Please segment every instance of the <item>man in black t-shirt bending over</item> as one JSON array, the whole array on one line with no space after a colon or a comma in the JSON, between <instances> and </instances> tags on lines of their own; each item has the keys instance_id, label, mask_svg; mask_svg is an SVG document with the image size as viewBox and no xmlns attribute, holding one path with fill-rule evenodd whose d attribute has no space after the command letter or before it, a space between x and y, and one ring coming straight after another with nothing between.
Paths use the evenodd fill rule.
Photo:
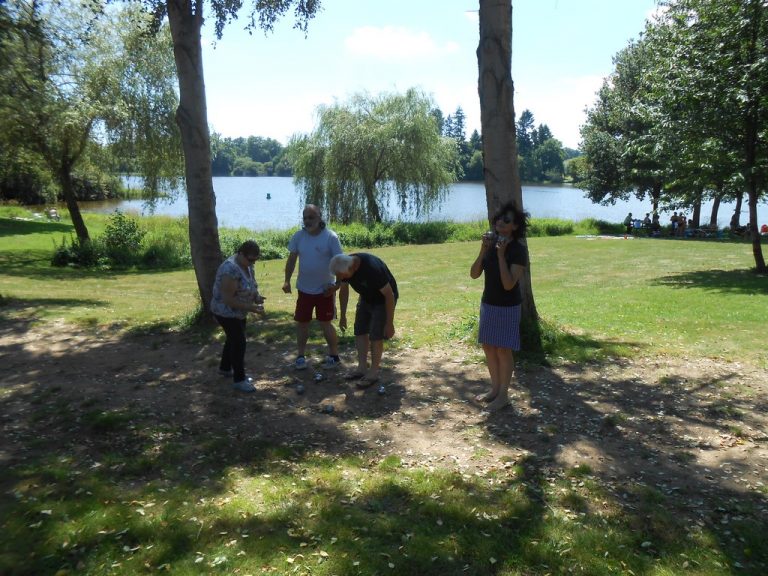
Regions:
<instances>
[{"instance_id":1,"label":"man in black t-shirt bending over","mask_svg":"<svg viewBox=\"0 0 768 576\"><path fill-rule=\"evenodd\" d=\"M359 294L355 317L354 330L358 359L357 369L347 375L348 379L358 380L357 386L364 389L378 381L380 365L383 352L383 341L394 336L394 315L398 294L395 278L382 260L371 254L361 252L334 256L330 262L329 271L336 276L339 287L339 297L340 307L339 328L343 331L347 328L346 312L349 296L349 285ZM371 355L371 363L369 369L367 361L369 348Z\"/></svg>"}]
</instances>

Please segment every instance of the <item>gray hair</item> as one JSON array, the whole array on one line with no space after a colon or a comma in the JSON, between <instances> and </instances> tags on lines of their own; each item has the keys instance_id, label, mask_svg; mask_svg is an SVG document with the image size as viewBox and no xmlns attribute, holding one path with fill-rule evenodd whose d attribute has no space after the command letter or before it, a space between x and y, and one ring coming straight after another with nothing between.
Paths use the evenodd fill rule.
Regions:
<instances>
[{"instance_id":1,"label":"gray hair","mask_svg":"<svg viewBox=\"0 0 768 576\"><path fill-rule=\"evenodd\" d=\"M340 254L331 258L329 266L329 272L334 275L341 273L345 273L349 271L353 265L354 261L353 257L345 254Z\"/></svg>"}]
</instances>

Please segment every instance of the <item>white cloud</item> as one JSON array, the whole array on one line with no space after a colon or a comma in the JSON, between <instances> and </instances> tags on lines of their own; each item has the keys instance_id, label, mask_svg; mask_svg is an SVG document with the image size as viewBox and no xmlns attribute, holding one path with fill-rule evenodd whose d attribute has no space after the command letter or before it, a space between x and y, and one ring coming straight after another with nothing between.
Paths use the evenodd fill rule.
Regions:
<instances>
[{"instance_id":1,"label":"white cloud","mask_svg":"<svg viewBox=\"0 0 768 576\"><path fill-rule=\"evenodd\" d=\"M356 29L345 41L345 48L354 55L361 57L372 57L384 60L396 60L434 57L439 55L456 53L459 49L459 45L455 42L446 42L439 45L427 32L417 32L401 27L386 26L382 28L367 26Z\"/></svg>"}]
</instances>

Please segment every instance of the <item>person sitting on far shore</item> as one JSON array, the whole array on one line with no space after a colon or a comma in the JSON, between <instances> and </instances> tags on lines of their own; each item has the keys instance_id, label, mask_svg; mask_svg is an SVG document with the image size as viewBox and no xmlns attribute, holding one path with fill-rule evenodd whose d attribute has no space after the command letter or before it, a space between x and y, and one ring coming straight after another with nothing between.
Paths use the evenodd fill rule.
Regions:
<instances>
[{"instance_id":1,"label":"person sitting on far shore","mask_svg":"<svg viewBox=\"0 0 768 576\"><path fill-rule=\"evenodd\" d=\"M650 217L650 213L646 213L646 214L643 220L643 227L646 228L650 229L652 224L651 218Z\"/></svg>"},{"instance_id":2,"label":"person sitting on far shore","mask_svg":"<svg viewBox=\"0 0 768 576\"><path fill-rule=\"evenodd\" d=\"M46 213L49 220L53 220L58 222L61 219L58 213L57 209L52 207L47 209Z\"/></svg>"}]
</instances>

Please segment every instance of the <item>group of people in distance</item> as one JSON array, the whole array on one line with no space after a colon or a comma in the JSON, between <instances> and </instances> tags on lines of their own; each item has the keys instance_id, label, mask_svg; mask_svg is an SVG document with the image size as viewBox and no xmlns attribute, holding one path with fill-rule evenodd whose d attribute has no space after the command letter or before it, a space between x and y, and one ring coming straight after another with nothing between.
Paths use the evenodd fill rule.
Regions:
<instances>
[{"instance_id":1,"label":"group of people in distance","mask_svg":"<svg viewBox=\"0 0 768 576\"><path fill-rule=\"evenodd\" d=\"M291 282L298 260L297 295L295 310L297 356L294 365L295 370L307 369L306 349L313 314L321 328L329 349L321 367L331 370L340 366L338 335L332 322L336 315L336 292L339 303L338 325L343 332L347 327L347 311L350 286L359 294L353 327L358 364L344 375L347 380L354 381L359 388L366 388L379 381L384 342L395 335L394 316L399 294L395 277L385 263L375 255L364 252L344 254L337 234L327 227L317 206L308 204L303 211L303 226L290 238L282 291L291 294ZM492 217L493 229L482 236L479 253L470 268L470 278L475 279L484 274L484 287L480 308L478 341L483 347L492 389L476 398L492 412L509 405L509 387L514 374L514 352L520 349L521 290L520 282L527 264L527 252L522 242L528 223L528 214L508 202ZM254 384L245 372L246 320L248 313L264 314L264 298L259 291L253 268L260 255L259 244L249 239L217 269L210 309L226 335L219 365L219 374L232 377L234 389L244 392L255 392Z\"/></svg>"}]
</instances>

